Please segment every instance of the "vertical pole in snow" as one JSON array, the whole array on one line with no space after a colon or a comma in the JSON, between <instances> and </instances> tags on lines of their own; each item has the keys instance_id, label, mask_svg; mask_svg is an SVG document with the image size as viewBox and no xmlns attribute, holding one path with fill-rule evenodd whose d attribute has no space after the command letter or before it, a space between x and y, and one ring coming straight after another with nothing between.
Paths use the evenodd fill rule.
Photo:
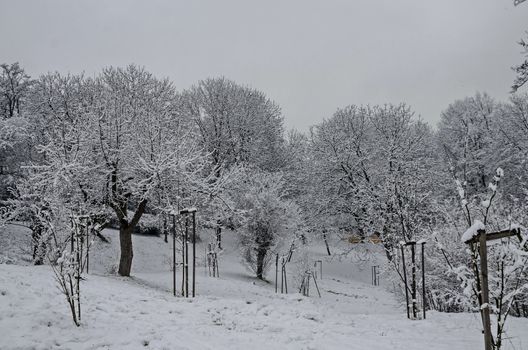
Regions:
<instances>
[{"instance_id":1,"label":"vertical pole in snow","mask_svg":"<svg viewBox=\"0 0 528 350\"><path fill-rule=\"evenodd\" d=\"M278 254L276 254L275 265L276 265L275 278L275 293L279 292L278 291L278 257L279 259Z\"/></svg>"},{"instance_id":2,"label":"vertical pole in snow","mask_svg":"<svg viewBox=\"0 0 528 350\"><path fill-rule=\"evenodd\" d=\"M210 278L212 275L211 269L212 265L212 259L211 252L212 248L210 242L207 246L207 265L209 276Z\"/></svg>"},{"instance_id":3,"label":"vertical pole in snow","mask_svg":"<svg viewBox=\"0 0 528 350\"><path fill-rule=\"evenodd\" d=\"M415 251L415 242L410 242L411 244L411 258L412 266L411 264L412 272L412 305L413 319L416 319L417 315L416 294L416 272Z\"/></svg>"},{"instance_id":4,"label":"vertical pole in snow","mask_svg":"<svg viewBox=\"0 0 528 350\"><path fill-rule=\"evenodd\" d=\"M426 304L425 277L425 269L424 248L425 242L421 242L421 258L422 278L422 298L423 318L425 321L426 317Z\"/></svg>"},{"instance_id":5,"label":"vertical pole in snow","mask_svg":"<svg viewBox=\"0 0 528 350\"><path fill-rule=\"evenodd\" d=\"M74 226L76 227L75 232L76 242L76 269L75 273L76 283L76 294L78 313L78 321L81 322L81 315L80 292L80 286L81 262L82 244L81 246L82 233L79 233L79 226Z\"/></svg>"},{"instance_id":6,"label":"vertical pole in snow","mask_svg":"<svg viewBox=\"0 0 528 350\"><path fill-rule=\"evenodd\" d=\"M192 274L193 278L192 291L192 297L195 297L195 282L196 276L195 272L196 262L196 223L195 212L192 213L193 231L192 243L193 245L193 267Z\"/></svg>"},{"instance_id":7,"label":"vertical pole in snow","mask_svg":"<svg viewBox=\"0 0 528 350\"><path fill-rule=\"evenodd\" d=\"M90 229L87 223L86 232L87 246L86 257L86 271L88 275L89 273L89 250L91 242L90 239Z\"/></svg>"},{"instance_id":8,"label":"vertical pole in snow","mask_svg":"<svg viewBox=\"0 0 528 350\"><path fill-rule=\"evenodd\" d=\"M185 234L183 231L181 234L181 238L182 248L181 246L182 254L182 260L181 264L182 268L182 274L181 291L181 295L184 296L185 296Z\"/></svg>"},{"instance_id":9,"label":"vertical pole in snow","mask_svg":"<svg viewBox=\"0 0 528 350\"><path fill-rule=\"evenodd\" d=\"M284 293L284 258L282 258L281 261L281 294Z\"/></svg>"},{"instance_id":10,"label":"vertical pole in snow","mask_svg":"<svg viewBox=\"0 0 528 350\"><path fill-rule=\"evenodd\" d=\"M486 236L485 231L479 229L479 248L481 268L481 281L482 303L481 307L484 330L485 344L485 350L492 350L493 348L491 329L489 300L488 279L487 247Z\"/></svg>"},{"instance_id":11,"label":"vertical pole in snow","mask_svg":"<svg viewBox=\"0 0 528 350\"><path fill-rule=\"evenodd\" d=\"M318 287L317 281L316 280L314 276L314 283L319 296L320 298L321 296L321 295L320 291Z\"/></svg>"},{"instance_id":12,"label":"vertical pole in snow","mask_svg":"<svg viewBox=\"0 0 528 350\"><path fill-rule=\"evenodd\" d=\"M284 263L283 267L284 275L284 279L285 293L288 294L287 281L286 267L284 266L286 266Z\"/></svg>"},{"instance_id":13,"label":"vertical pole in snow","mask_svg":"<svg viewBox=\"0 0 528 350\"><path fill-rule=\"evenodd\" d=\"M189 281L188 276L189 278L188 269L188 235L189 223L188 216L186 216L185 221L185 237L184 237L185 255L184 267L185 273L185 297L189 297Z\"/></svg>"},{"instance_id":14,"label":"vertical pole in snow","mask_svg":"<svg viewBox=\"0 0 528 350\"><path fill-rule=\"evenodd\" d=\"M404 276L404 280L405 286L404 285L405 290L406 300L406 305L407 317L410 318L409 309L409 302L408 291L407 284L408 286L407 279L406 270L405 259L405 255L404 246L402 243L401 245L402 263Z\"/></svg>"},{"instance_id":15,"label":"vertical pole in snow","mask_svg":"<svg viewBox=\"0 0 528 350\"><path fill-rule=\"evenodd\" d=\"M172 266L173 272L173 295L176 296L176 223L175 216L173 213L172 217L173 221L172 232L172 236L173 262Z\"/></svg>"}]
</instances>

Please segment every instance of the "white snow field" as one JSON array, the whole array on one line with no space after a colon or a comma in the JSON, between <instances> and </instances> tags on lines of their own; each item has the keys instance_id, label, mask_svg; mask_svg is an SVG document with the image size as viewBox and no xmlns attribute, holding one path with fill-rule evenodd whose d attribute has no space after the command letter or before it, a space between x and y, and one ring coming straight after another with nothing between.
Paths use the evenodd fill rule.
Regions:
<instances>
[{"instance_id":1,"label":"white snow field","mask_svg":"<svg viewBox=\"0 0 528 350\"><path fill-rule=\"evenodd\" d=\"M240 263L230 232L225 233L223 242L225 249L220 258L220 278L206 277L203 264L203 244L198 245L197 298L187 299L171 295L171 273L169 269L171 246L158 237L134 236L134 260L131 279L108 274L118 257L118 238L115 231L105 230L104 234L112 240L111 245L96 241L90 273L82 285L82 325L78 328L73 325L64 297L56 287L50 267L7 264L0 264L0 349L267 349L397 349L414 350L431 349L466 350L483 348L479 314L452 314L429 312L426 320L412 321L406 318L404 309L384 287L370 285L370 263L363 268L351 262L328 262L322 246L313 250L314 259L325 259L323 277L319 282L322 298L317 297L312 286L310 298L297 294L275 294L273 284L256 280ZM508 323L506 349L528 349L528 320L511 318ZM11 260L22 264L24 258ZM181 275L178 269L177 274L179 287ZM4 245L0 255L6 255ZM22 230L11 230L22 235ZM0 231L0 236L8 233Z\"/></svg>"}]
</instances>

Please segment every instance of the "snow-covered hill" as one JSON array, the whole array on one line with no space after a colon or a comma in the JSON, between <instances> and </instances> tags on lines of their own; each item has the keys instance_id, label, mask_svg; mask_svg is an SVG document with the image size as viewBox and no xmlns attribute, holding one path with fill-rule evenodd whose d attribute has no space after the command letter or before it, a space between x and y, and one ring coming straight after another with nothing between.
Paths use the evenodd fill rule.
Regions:
<instances>
[{"instance_id":1,"label":"snow-covered hill","mask_svg":"<svg viewBox=\"0 0 528 350\"><path fill-rule=\"evenodd\" d=\"M322 297L304 297L299 294L275 294L273 284L256 280L241 264L231 232L226 234L224 240L225 249L220 258L220 278L206 277L203 264L203 244L198 245L197 297L193 299L172 296L170 291L172 283L170 270L171 246L158 237L134 236L133 278L123 278L108 274L117 260L118 241L116 232L108 230L104 233L113 242L109 244L97 242L93 252L91 271L82 285L82 324L79 329L73 325L64 298L55 286L50 268L45 266L0 265L0 349L271 349L439 349L462 350L483 348L479 316L475 314L449 314L429 312L427 320L411 321L406 319L404 310L385 288L370 286L370 271L350 262L324 262L324 279L318 281ZM528 349L528 320L511 318L509 323L507 349ZM315 259L325 258L323 248L316 247L311 251Z\"/></svg>"}]
</instances>

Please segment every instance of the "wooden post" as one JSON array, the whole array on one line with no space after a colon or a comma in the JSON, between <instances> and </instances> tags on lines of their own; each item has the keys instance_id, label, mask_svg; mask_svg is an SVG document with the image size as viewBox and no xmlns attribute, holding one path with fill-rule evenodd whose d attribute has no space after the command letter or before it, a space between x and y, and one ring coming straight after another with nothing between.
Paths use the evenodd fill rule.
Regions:
<instances>
[{"instance_id":1,"label":"wooden post","mask_svg":"<svg viewBox=\"0 0 528 350\"><path fill-rule=\"evenodd\" d=\"M489 300L488 279L487 249L487 243L486 234L484 230L478 230L479 240L479 246L481 279L482 305L481 305L483 324L484 330L485 350L492 350L493 348L491 329L490 312Z\"/></svg>"},{"instance_id":2,"label":"wooden post","mask_svg":"<svg viewBox=\"0 0 528 350\"><path fill-rule=\"evenodd\" d=\"M314 272L315 270L314 278L316 278L323 279L322 264L322 260L316 260L314 264ZM317 272L317 267L319 264L319 275Z\"/></svg>"},{"instance_id":3,"label":"wooden post","mask_svg":"<svg viewBox=\"0 0 528 350\"><path fill-rule=\"evenodd\" d=\"M314 276L314 283L316 287L316 289L318 293L319 297L321 297L321 295L320 291L318 287L317 281L316 280Z\"/></svg>"},{"instance_id":4,"label":"wooden post","mask_svg":"<svg viewBox=\"0 0 528 350\"><path fill-rule=\"evenodd\" d=\"M189 284L188 257L188 238L189 220L188 216L186 216L185 221L185 235L184 239L185 247L185 259L184 263L185 279L185 297L189 297Z\"/></svg>"},{"instance_id":5,"label":"wooden post","mask_svg":"<svg viewBox=\"0 0 528 350\"><path fill-rule=\"evenodd\" d=\"M281 261L281 294L284 293L284 258L282 258Z\"/></svg>"},{"instance_id":6,"label":"wooden post","mask_svg":"<svg viewBox=\"0 0 528 350\"><path fill-rule=\"evenodd\" d=\"M182 247L182 290L182 296L185 296L185 233L183 232L181 233Z\"/></svg>"},{"instance_id":7,"label":"wooden post","mask_svg":"<svg viewBox=\"0 0 528 350\"><path fill-rule=\"evenodd\" d=\"M489 296L488 277L487 248L487 241L491 241L516 236L522 243L522 237L519 229L514 229L510 230L505 230L491 233L487 233L483 230L478 230L477 235L464 242L470 245L474 252L474 245L478 243L480 259L480 276L476 276L480 278L480 309L484 330L485 350L493 350L494 346L491 331Z\"/></svg>"},{"instance_id":8,"label":"wooden post","mask_svg":"<svg viewBox=\"0 0 528 350\"><path fill-rule=\"evenodd\" d=\"M278 291L278 261L279 257L277 253L276 255L275 264L276 265L275 274L275 293L279 292Z\"/></svg>"},{"instance_id":9,"label":"wooden post","mask_svg":"<svg viewBox=\"0 0 528 350\"><path fill-rule=\"evenodd\" d=\"M288 294L287 279L286 267L285 266L287 265L283 265L284 276L285 292L287 294Z\"/></svg>"},{"instance_id":10,"label":"wooden post","mask_svg":"<svg viewBox=\"0 0 528 350\"><path fill-rule=\"evenodd\" d=\"M375 265L371 267L371 277L372 285L377 286L379 285L379 266L377 265Z\"/></svg>"},{"instance_id":11,"label":"wooden post","mask_svg":"<svg viewBox=\"0 0 528 350\"><path fill-rule=\"evenodd\" d=\"M90 237L90 228L87 222L86 231L86 236L87 242L86 249L86 271L88 275L89 273L89 249L91 244Z\"/></svg>"},{"instance_id":12,"label":"wooden post","mask_svg":"<svg viewBox=\"0 0 528 350\"><path fill-rule=\"evenodd\" d=\"M425 266L424 249L425 241L424 241L422 242L421 243L421 259L422 279L422 299L423 317L424 321L426 318L426 290L425 285L426 287L425 278Z\"/></svg>"},{"instance_id":13,"label":"wooden post","mask_svg":"<svg viewBox=\"0 0 528 350\"><path fill-rule=\"evenodd\" d=\"M173 262L172 266L173 270L173 295L176 296L176 223L175 216L173 213L172 217L173 219L172 234L172 238L173 258Z\"/></svg>"},{"instance_id":14,"label":"wooden post","mask_svg":"<svg viewBox=\"0 0 528 350\"><path fill-rule=\"evenodd\" d=\"M406 301L406 303L407 317L410 318L409 307L408 287L407 279L405 262L405 258L404 245L402 244L401 246L402 262L404 277Z\"/></svg>"},{"instance_id":15,"label":"wooden post","mask_svg":"<svg viewBox=\"0 0 528 350\"><path fill-rule=\"evenodd\" d=\"M192 289L192 296L194 299L195 295L195 284L196 276L195 272L196 262L196 220L195 216L196 212L192 212L193 233L192 239L193 249L193 267L192 274L193 278Z\"/></svg>"},{"instance_id":16,"label":"wooden post","mask_svg":"<svg viewBox=\"0 0 528 350\"><path fill-rule=\"evenodd\" d=\"M79 323L81 320L81 306L80 293L81 267L82 237L82 233L79 232L79 226L76 226L75 232L77 249L76 254L76 290L77 296L76 294L78 313L78 317Z\"/></svg>"},{"instance_id":17,"label":"wooden post","mask_svg":"<svg viewBox=\"0 0 528 350\"><path fill-rule=\"evenodd\" d=\"M417 295L416 290L416 271L415 250L415 242L409 242L411 246L411 258L412 266L411 264L412 272L412 305L413 319L417 319L417 310L416 299Z\"/></svg>"}]
</instances>

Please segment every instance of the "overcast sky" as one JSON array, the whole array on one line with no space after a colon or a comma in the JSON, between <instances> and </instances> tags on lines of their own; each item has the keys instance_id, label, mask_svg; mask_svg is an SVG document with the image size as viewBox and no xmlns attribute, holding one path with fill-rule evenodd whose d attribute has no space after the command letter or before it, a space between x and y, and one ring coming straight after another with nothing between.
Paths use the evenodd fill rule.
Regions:
<instances>
[{"instance_id":1,"label":"overcast sky","mask_svg":"<svg viewBox=\"0 0 528 350\"><path fill-rule=\"evenodd\" d=\"M484 90L499 100L506 100L514 75L510 67L521 62L520 47L516 44L528 29L528 1L514 8L512 0L286 0L134 1L128 0L96 1L48 1L0 0L0 62L20 62L32 77L50 71L92 74L109 65L140 64L160 77L169 76L179 90L207 77L224 76L263 91L282 107L286 126L303 130L329 116L338 108L351 104L408 103L424 119L434 124L439 120L441 111L456 99Z\"/></svg>"}]
</instances>

